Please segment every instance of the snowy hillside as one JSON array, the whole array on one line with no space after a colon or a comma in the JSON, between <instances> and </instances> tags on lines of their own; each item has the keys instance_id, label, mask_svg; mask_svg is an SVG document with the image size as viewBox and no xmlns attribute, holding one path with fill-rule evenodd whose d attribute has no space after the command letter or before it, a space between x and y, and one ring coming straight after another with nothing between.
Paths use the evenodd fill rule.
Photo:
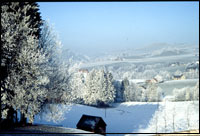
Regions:
<instances>
[{"instance_id":1,"label":"snowy hillside","mask_svg":"<svg viewBox=\"0 0 200 136\"><path fill-rule=\"evenodd\" d=\"M64 61L68 61L69 60L74 63L79 62L88 62L90 59L88 56L73 52L67 49L63 49L61 55L61 59Z\"/></svg>"},{"instance_id":2,"label":"snowy hillside","mask_svg":"<svg viewBox=\"0 0 200 136\"><path fill-rule=\"evenodd\" d=\"M179 55L183 54L181 55L188 53L182 49L174 48L163 48L152 52L152 54L151 55L155 57L158 56L169 56Z\"/></svg>"},{"instance_id":3,"label":"snowy hillside","mask_svg":"<svg viewBox=\"0 0 200 136\"><path fill-rule=\"evenodd\" d=\"M152 52L156 50L161 50L165 48L166 50L166 48L170 49L168 48L173 48L184 49L186 53L187 52L191 52L192 49L198 47L198 45L195 45L183 43L155 43L151 44L146 46L147 47L141 48L141 49L146 52L150 52L148 51Z\"/></svg>"},{"instance_id":4,"label":"snowy hillside","mask_svg":"<svg viewBox=\"0 0 200 136\"><path fill-rule=\"evenodd\" d=\"M156 124L158 125L157 132L169 132L186 130L191 129L195 129L199 128L199 111L197 107L199 107L199 103L190 101L191 102L160 102L158 106L156 102L147 103L143 102L128 102L119 104L115 104L115 108L108 108L106 109L102 108L98 108L81 105L72 105L70 111L65 112L61 111L57 111L57 112L53 114L49 114L49 112L44 112L40 114L35 117L35 124L46 124L64 126L62 127L76 128L76 125L83 114L91 115L95 116L99 116L103 118L107 125L106 132L109 133L122 133L147 132L152 133L156 132ZM48 116L63 116L62 121L56 123L52 121L47 121ZM174 117L174 131L172 123ZM166 120L167 127L165 127L165 118ZM156 122L157 119L157 124ZM189 121L189 126L188 124Z\"/></svg>"},{"instance_id":5,"label":"snowy hillside","mask_svg":"<svg viewBox=\"0 0 200 136\"><path fill-rule=\"evenodd\" d=\"M197 59L197 57L195 57L195 56L191 54L186 54L188 55L171 56L162 56L152 57L144 58L132 59L128 59L112 61L111 60L95 62L83 63L82 68L87 68L101 66L112 65L116 64L121 65L126 65L130 63L135 64L147 64L164 63L169 63L178 61L185 62L189 62L193 61Z\"/></svg>"}]
</instances>

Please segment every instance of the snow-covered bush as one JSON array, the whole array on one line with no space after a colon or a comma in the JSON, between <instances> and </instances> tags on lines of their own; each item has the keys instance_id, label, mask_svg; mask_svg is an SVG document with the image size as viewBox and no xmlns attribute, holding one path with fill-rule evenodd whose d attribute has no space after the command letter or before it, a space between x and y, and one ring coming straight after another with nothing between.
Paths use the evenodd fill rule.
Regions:
<instances>
[{"instance_id":1,"label":"snow-covered bush","mask_svg":"<svg viewBox=\"0 0 200 136\"><path fill-rule=\"evenodd\" d=\"M185 99L186 93L186 89L185 88L179 89L175 88L173 91L173 94L175 98L175 101L184 101Z\"/></svg>"},{"instance_id":2,"label":"snow-covered bush","mask_svg":"<svg viewBox=\"0 0 200 136\"><path fill-rule=\"evenodd\" d=\"M188 101L199 100L199 84L197 81L197 84L193 87L186 87L179 89L175 88L173 91L173 95L175 99L175 101Z\"/></svg>"},{"instance_id":3,"label":"snow-covered bush","mask_svg":"<svg viewBox=\"0 0 200 136\"><path fill-rule=\"evenodd\" d=\"M71 109L71 105L67 104L69 105L57 104L46 104L43 108L43 109L39 115L40 115L40 117L49 122L51 122L51 121L55 123L58 123L66 119L66 116L65 116L67 112Z\"/></svg>"}]
</instances>

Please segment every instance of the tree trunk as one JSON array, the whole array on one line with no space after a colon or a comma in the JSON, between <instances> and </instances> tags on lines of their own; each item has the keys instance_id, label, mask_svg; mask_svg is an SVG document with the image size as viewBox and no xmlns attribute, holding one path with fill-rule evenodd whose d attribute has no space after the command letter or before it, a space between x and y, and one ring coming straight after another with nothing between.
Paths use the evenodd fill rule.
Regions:
<instances>
[{"instance_id":1,"label":"tree trunk","mask_svg":"<svg viewBox=\"0 0 200 136\"><path fill-rule=\"evenodd\" d=\"M2 118L2 113L1 100L1 88L0 89L0 129L1 131ZM1 85L1 84L0 82L0 87ZM0 81L1 82L1 80Z\"/></svg>"},{"instance_id":2,"label":"tree trunk","mask_svg":"<svg viewBox=\"0 0 200 136\"><path fill-rule=\"evenodd\" d=\"M27 119L25 116L25 114L21 113L21 116L20 123L23 127L24 126L26 125Z\"/></svg>"},{"instance_id":3,"label":"tree trunk","mask_svg":"<svg viewBox=\"0 0 200 136\"><path fill-rule=\"evenodd\" d=\"M12 107L8 107L9 111L8 109L7 116L7 118L6 119L2 121L1 128L4 129L5 128L6 129L14 127L14 115L15 111Z\"/></svg>"}]
</instances>

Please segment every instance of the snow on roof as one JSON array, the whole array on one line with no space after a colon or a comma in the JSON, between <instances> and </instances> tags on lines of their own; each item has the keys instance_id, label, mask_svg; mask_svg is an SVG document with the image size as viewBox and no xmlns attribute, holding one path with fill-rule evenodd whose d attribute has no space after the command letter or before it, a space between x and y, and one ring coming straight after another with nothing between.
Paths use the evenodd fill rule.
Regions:
<instances>
[{"instance_id":1,"label":"snow on roof","mask_svg":"<svg viewBox=\"0 0 200 136\"><path fill-rule=\"evenodd\" d=\"M161 76L160 75L156 75L155 78L158 82L162 81L163 80Z\"/></svg>"},{"instance_id":2,"label":"snow on roof","mask_svg":"<svg viewBox=\"0 0 200 136\"><path fill-rule=\"evenodd\" d=\"M179 75L174 75L175 78L179 78L183 76L183 74Z\"/></svg>"},{"instance_id":3,"label":"snow on roof","mask_svg":"<svg viewBox=\"0 0 200 136\"><path fill-rule=\"evenodd\" d=\"M96 123L95 120L88 119L86 120L85 120L84 124L87 125L92 126L90 127L94 128Z\"/></svg>"},{"instance_id":4,"label":"snow on roof","mask_svg":"<svg viewBox=\"0 0 200 136\"><path fill-rule=\"evenodd\" d=\"M102 118L97 116L83 115L82 116L77 125L85 125L93 127L94 127L96 123L97 125L100 121L101 120L106 127L106 124Z\"/></svg>"},{"instance_id":5,"label":"snow on roof","mask_svg":"<svg viewBox=\"0 0 200 136\"><path fill-rule=\"evenodd\" d=\"M176 71L173 76L175 77L179 77L183 76L183 75L181 71Z\"/></svg>"}]
</instances>

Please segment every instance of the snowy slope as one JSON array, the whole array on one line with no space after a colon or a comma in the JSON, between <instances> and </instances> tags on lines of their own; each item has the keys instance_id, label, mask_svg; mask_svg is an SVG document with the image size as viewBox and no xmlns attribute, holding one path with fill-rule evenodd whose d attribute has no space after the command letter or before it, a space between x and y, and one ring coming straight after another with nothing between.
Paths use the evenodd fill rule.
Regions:
<instances>
[{"instance_id":1,"label":"snowy slope","mask_svg":"<svg viewBox=\"0 0 200 136\"><path fill-rule=\"evenodd\" d=\"M166 132L173 132L173 127L171 122L173 117L173 113L176 113L175 118L175 125L176 123L175 131L178 131L190 129L195 129L199 128L198 121L199 123L199 111L198 109L199 105L197 104L194 106L193 102L171 102L163 103L165 102L160 102L158 107L157 103L133 102L125 102L127 103L115 104L115 108L100 109L98 108L81 105L72 105L71 110L67 112L66 111L64 115L64 120L56 123L52 121L49 122L45 120L47 113L40 114L35 117L35 121L34 123L38 124L42 124L59 125L65 127L76 128L76 125L83 114L98 116L102 117L104 121L105 121L107 125L106 132L109 133L123 133L146 132L155 132L155 119L158 115L158 122L159 128L156 132L165 132L165 128L163 124L163 117L164 113L167 113L167 126ZM189 106L190 116L189 114L190 127L187 126L187 118L186 114ZM175 104L175 112L172 111ZM59 114L59 112L56 113Z\"/></svg>"},{"instance_id":2,"label":"snowy slope","mask_svg":"<svg viewBox=\"0 0 200 136\"><path fill-rule=\"evenodd\" d=\"M168 132L172 132L176 131L177 132L185 130L198 129L199 127L199 105L197 101L194 102L192 101L188 102L164 102L159 105L159 110L156 111L149 123L148 127L144 129L141 129L137 132L154 132L152 133L160 132L164 132L162 133ZM173 123L173 117L174 119L174 126ZM157 132L156 129L156 124L157 126ZM157 124L156 122L157 119ZM165 125L166 123L166 127Z\"/></svg>"}]
</instances>

